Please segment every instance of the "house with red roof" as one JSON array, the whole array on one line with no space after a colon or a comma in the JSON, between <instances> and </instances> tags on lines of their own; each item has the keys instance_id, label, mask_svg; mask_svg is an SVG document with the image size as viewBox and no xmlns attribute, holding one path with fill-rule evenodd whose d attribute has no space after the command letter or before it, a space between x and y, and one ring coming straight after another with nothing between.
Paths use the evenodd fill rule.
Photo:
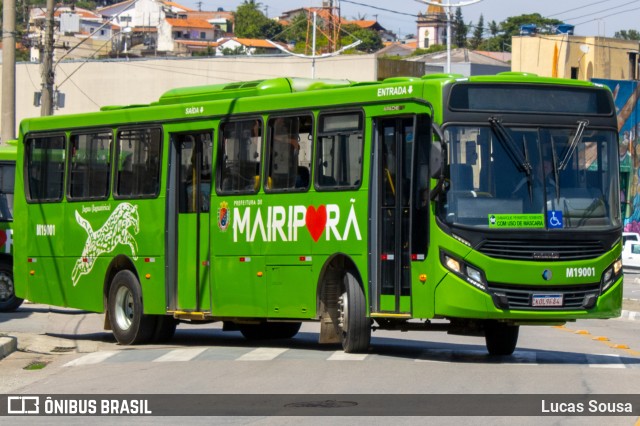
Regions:
<instances>
[{"instance_id":1,"label":"house with red roof","mask_svg":"<svg viewBox=\"0 0 640 426\"><path fill-rule=\"evenodd\" d=\"M263 39L258 39L238 38L235 37L231 38L222 39L217 47L216 55L225 55L225 52L234 52L231 54L244 54L249 55L258 54L280 53L279 49L275 47L270 43Z\"/></svg>"}]
</instances>

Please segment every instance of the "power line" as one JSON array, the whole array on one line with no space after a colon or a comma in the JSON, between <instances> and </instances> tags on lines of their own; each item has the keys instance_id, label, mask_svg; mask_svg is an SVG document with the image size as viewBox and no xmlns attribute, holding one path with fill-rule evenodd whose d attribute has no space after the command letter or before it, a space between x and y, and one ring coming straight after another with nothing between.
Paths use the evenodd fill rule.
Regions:
<instances>
[{"instance_id":1,"label":"power line","mask_svg":"<svg viewBox=\"0 0 640 426\"><path fill-rule=\"evenodd\" d=\"M589 20L576 24L574 25L581 25L586 23L595 21L620 14L632 11L639 10L640 8L640 7L636 7L636 8L629 9L621 11L614 13Z\"/></svg>"},{"instance_id":2,"label":"power line","mask_svg":"<svg viewBox=\"0 0 640 426\"><path fill-rule=\"evenodd\" d=\"M376 6L365 4L350 0L341 0L342 2L347 3L353 4L366 7L373 9L391 13L394 14L408 16L416 18L418 18L418 15L409 13L401 12Z\"/></svg>"},{"instance_id":3,"label":"power line","mask_svg":"<svg viewBox=\"0 0 640 426\"><path fill-rule=\"evenodd\" d=\"M102 106L100 105L96 102L86 93L72 80L71 80L69 75L61 68L60 67L60 71L64 73L67 77L68 78L64 81L68 80L90 101L99 108Z\"/></svg>"},{"instance_id":4,"label":"power line","mask_svg":"<svg viewBox=\"0 0 640 426\"><path fill-rule=\"evenodd\" d=\"M605 12L625 6L630 5L628 4L638 3L639 0L633 0L610 8L604 9L594 12L579 16L571 18L564 19L565 21L569 21L579 19L585 17L594 15Z\"/></svg>"},{"instance_id":5,"label":"power line","mask_svg":"<svg viewBox=\"0 0 640 426\"><path fill-rule=\"evenodd\" d=\"M573 8L560 12L545 16L548 18L554 16L561 15L565 13L571 12L576 10L580 10L596 4L600 4L608 2L613 0L602 0L584 5L582 5L579 7Z\"/></svg>"}]
</instances>

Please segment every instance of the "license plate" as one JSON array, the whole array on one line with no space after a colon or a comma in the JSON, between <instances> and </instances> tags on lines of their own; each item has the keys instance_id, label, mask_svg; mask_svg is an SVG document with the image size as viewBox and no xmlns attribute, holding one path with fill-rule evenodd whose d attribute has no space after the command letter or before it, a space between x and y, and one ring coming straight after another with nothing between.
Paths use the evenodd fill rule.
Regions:
<instances>
[{"instance_id":1,"label":"license plate","mask_svg":"<svg viewBox=\"0 0 640 426\"><path fill-rule=\"evenodd\" d=\"M532 298L532 306L536 307L563 306L563 294L546 294L542 295L538 294L534 294Z\"/></svg>"}]
</instances>

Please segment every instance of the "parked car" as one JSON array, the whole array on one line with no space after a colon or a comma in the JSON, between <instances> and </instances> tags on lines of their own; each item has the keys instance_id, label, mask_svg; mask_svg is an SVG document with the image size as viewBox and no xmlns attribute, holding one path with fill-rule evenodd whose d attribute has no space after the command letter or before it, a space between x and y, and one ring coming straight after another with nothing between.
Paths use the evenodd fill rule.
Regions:
<instances>
[{"instance_id":1,"label":"parked car","mask_svg":"<svg viewBox=\"0 0 640 426\"><path fill-rule=\"evenodd\" d=\"M625 245L627 241L633 241L640 242L640 234L635 232L623 232L623 246Z\"/></svg>"},{"instance_id":2,"label":"parked car","mask_svg":"<svg viewBox=\"0 0 640 426\"><path fill-rule=\"evenodd\" d=\"M640 241L628 240L624 245L622 254L622 258L623 268L628 269L636 269L640 270Z\"/></svg>"}]
</instances>

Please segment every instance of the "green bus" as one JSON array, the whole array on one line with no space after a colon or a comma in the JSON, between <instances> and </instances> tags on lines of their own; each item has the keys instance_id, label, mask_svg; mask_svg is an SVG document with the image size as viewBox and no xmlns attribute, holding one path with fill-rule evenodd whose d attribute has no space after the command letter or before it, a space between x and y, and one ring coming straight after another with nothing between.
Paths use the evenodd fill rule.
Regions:
<instances>
[{"instance_id":1,"label":"green bus","mask_svg":"<svg viewBox=\"0 0 640 426\"><path fill-rule=\"evenodd\" d=\"M16 141L10 141L0 147L0 312L8 312L15 311L22 303L24 299L15 296L13 276L13 217L14 183L16 156L17 151L16 146Z\"/></svg>"},{"instance_id":2,"label":"green bus","mask_svg":"<svg viewBox=\"0 0 640 426\"><path fill-rule=\"evenodd\" d=\"M520 325L550 325L586 318L612 318L620 315L622 296L621 234L616 113L611 93L605 87L581 81L552 79L519 73L505 73L494 76L427 75L421 78L393 78L378 82L284 78L170 90L152 104L103 107L100 112L23 120L20 126L16 187L16 294L35 302L105 312L105 325L122 345L171 339L177 322L221 322L223 330L239 331L248 339L284 339L294 337L304 320L319 322L319 343L340 343L346 352L367 351L372 330L442 330L456 334L484 336L489 354L511 354L516 347Z\"/></svg>"}]
</instances>

